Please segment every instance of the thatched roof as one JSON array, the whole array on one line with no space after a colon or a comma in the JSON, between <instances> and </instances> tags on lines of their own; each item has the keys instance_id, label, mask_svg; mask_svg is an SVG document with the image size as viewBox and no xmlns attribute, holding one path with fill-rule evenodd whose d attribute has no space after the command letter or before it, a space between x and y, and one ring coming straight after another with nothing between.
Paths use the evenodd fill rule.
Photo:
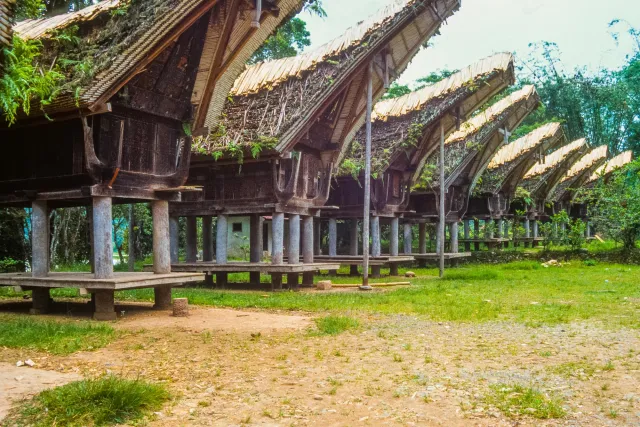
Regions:
<instances>
[{"instance_id":1,"label":"thatched roof","mask_svg":"<svg viewBox=\"0 0 640 427\"><path fill-rule=\"evenodd\" d=\"M559 164L564 160L566 156L586 146L586 140L583 138L572 142L546 156L545 162L536 164L524 175L524 179L526 180L545 173Z\"/></svg>"},{"instance_id":2,"label":"thatched roof","mask_svg":"<svg viewBox=\"0 0 640 427\"><path fill-rule=\"evenodd\" d=\"M401 157L404 161L408 161L408 165L393 165L402 168L415 168L418 163L432 151L427 141L423 141L428 133L428 129L433 126L447 114L459 109L462 116L475 110L490 98L513 82L513 58L511 54L501 53L482 60L439 82L398 98L381 101L375 105L372 117L372 157L374 174L392 166L394 158ZM359 130L353 141L346 159L352 162L364 162L365 127ZM455 123L446 122L446 136L453 131ZM338 172L344 174L349 172L343 169Z\"/></svg>"},{"instance_id":3,"label":"thatched roof","mask_svg":"<svg viewBox=\"0 0 640 427\"><path fill-rule=\"evenodd\" d=\"M372 115L372 121L386 121L390 117L398 117L423 108L435 100L442 101L457 90L466 86L478 86L476 90L480 89L478 82L496 72L505 72L513 68L513 55L509 53L500 53L483 59L436 83L402 96L395 98L378 102L375 106ZM474 92L476 98L481 95Z\"/></svg>"},{"instance_id":4,"label":"thatched roof","mask_svg":"<svg viewBox=\"0 0 640 427\"><path fill-rule=\"evenodd\" d=\"M15 0L0 0L0 50L3 48L11 45L12 37L12 25L14 14ZM0 69L2 68L2 64L0 64Z\"/></svg>"},{"instance_id":5,"label":"thatched roof","mask_svg":"<svg viewBox=\"0 0 640 427\"><path fill-rule=\"evenodd\" d=\"M541 145L546 139L553 138L561 129L560 123L548 123L538 128L524 136L502 147L493 158L488 166L489 170L497 168L518 158L529 153Z\"/></svg>"},{"instance_id":6,"label":"thatched roof","mask_svg":"<svg viewBox=\"0 0 640 427\"><path fill-rule=\"evenodd\" d=\"M601 177L606 176L610 174L616 170L621 168L633 161L633 154L631 150L622 153L616 156L597 169L586 182L590 183L595 181Z\"/></svg>"},{"instance_id":7,"label":"thatched roof","mask_svg":"<svg viewBox=\"0 0 640 427\"><path fill-rule=\"evenodd\" d=\"M593 149L586 154L576 163L572 166L563 179L563 181L571 179L585 170L593 166L594 164L606 159L608 151L607 146L603 145Z\"/></svg>"},{"instance_id":8,"label":"thatched roof","mask_svg":"<svg viewBox=\"0 0 640 427\"><path fill-rule=\"evenodd\" d=\"M87 60L93 67L93 75L78 82L79 99L71 91L60 94L45 110L48 114L85 109L93 111L100 109L135 75L147 70L147 66L182 34L215 6L217 11L212 15L206 28L205 51L202 55L198 79L206 79L214 61L214 54L225 22L221 22L229 2L223 0L148 0L132 2L121 0L107 0L77 11L48 18L24 21L13 27L22 38L38 38L45 43L45 54L54 55L59 59L62 55L78 60ZM224 69L215 81L235 80L247 59L281 21L300 6L302 0L283 0L272 2L282 6L280 14L263 11L263 25L257 30L250 28L251 14L250 5L242 2L236 16L235 24L223 56ZM80 44L55 45L52 37L58 32L75 25L79 26ZM210 102L223 103L227 93L214 98ZM198 85L197 81L195 89L213 90L212 85ZM254 42L249 53L246 48L247 38ZM53 43L56 47L56 52L50 52L48 46ZM112 13L116 8L121 8L124 13ZM39 109L33 109L31 114L39 114Z\"/></svg>"},{"instance_id":9,"label":"thatched roof","mask_svg":"<svg viewBox=\"0 0 640 427\"><path fill-rule=\"evenodd\" d=\"M459 0L393 0L391 4L334 40L312 51L303 53L295 57L269 61L249 66L236 81L231 91L231 100L225 104L220 126L214 130L210 125L210 136L197 140L193 150L202 154L229 153L231 147L248 147L262 141L273 141L272 156L293 151L296 145L303 144L326 154L331 153L330 163L335 163L340 153L365 121L367 65L370 61L374 63L373 84L374 103L384 92L384 70L389 69L389 82L398 78L422 45L440 29L444 21L459 8Z\"/></svg>"}]
</instances>

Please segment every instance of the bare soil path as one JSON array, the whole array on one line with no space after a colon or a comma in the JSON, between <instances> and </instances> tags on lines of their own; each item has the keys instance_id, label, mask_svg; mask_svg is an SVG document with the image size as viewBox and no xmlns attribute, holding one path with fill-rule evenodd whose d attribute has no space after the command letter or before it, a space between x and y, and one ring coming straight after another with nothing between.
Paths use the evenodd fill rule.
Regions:
<instances>
[{"instance_id":1,"label":"bare soil path","mask_svg":"<svg viewBox=\"0 0 640 427\"><path fill-rule=\"evenodd\" d=\"M631 329L609 330L594 323L536 327L504 322L472 324L434 322L410 316L375 316L355 315L362 325L360 329L335 336L318 336L311 333L313 323L308 315L197 308L189 319L174 319L166 312L130 313L116 324L123 336L104 349L67 356L30 355L39 368L93 377L108 372L165 383L175 398L150 420L151 426L202 425L364 425L438 425L455 426L572 425L585 426L640 425L640 333ZM528 417L509 417L484 402L493 384L515 384L536 388L545 393L561 397L567 416L557 420L539 420ZM0 349L0 361L15 363L23 354L21 350Z\"/></svg>"}]
</instances>

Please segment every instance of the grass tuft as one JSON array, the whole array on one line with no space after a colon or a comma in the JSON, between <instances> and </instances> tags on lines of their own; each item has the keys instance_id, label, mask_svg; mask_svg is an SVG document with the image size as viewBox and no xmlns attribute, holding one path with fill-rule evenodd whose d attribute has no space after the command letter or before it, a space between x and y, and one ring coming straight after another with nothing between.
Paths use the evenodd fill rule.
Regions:
<instances>
[{"instance_id":1,"label":"grass tuft","mask_svg":"<svg viewBox=\"0 0 640 427\"><path fill-rule=\"evenodd\" d=\"M332 315L321 318L314 319L318 330L313 332L318 335L337 335L345 331L355 329L359 327L359 322L353 318L345 316L335 316Z\"/></svg>"},{"instance_id":2,"label":"grass tuft","mask_svg":"<svg viewBox=\"0 0 640 427\"><path fill-rule=\"evenodd\" d=\"M159 410L164 402L169 399L169 394L164 387L139 380L129 380L111 376L106 376L101 378L75 382L49 390L44 391L13 410L4 422L5 426L14 425L75 427L91 425L96 427L100 426L127 423L141 418L152 411Z\"/></svg>"},{"instance_id":3,"label":"grass tuft","mask_svg":"<svg viewBox=\"0 0 640 427\"><path fill-rule=\"evenodd\" d=\"M89 322L64 322L20 316L0 316L0 346L15 348L26 348L38 351L44 351L54 354L64 355L83 350L93 350L107 345L115 336L115 331L111 326L104 324L96 324Z\"/></svg>"},{"instance_id":4,"label":"grass tuft","mask_svg":"<svg viewBox=\"0 0 640 427\"><path fill-rule=\"evenodd\" d=\"M565 417L566 413L561 404L561 400L557 398L548 396L536 389L515 384L495 384L490 387L491 392L485 396L485 402L496 407L507 416L512 418L516 418L520 416L528 416L539 419L552 419Z\"/></svg>"}]
</instances>

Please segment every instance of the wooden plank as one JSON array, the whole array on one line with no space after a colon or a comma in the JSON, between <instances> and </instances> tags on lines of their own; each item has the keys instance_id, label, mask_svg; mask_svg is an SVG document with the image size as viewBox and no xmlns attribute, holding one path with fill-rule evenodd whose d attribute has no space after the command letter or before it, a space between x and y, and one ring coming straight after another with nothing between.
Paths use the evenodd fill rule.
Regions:
<instances>
[{"instance_id":1,"label":"wooden plank","mask_svg":"<svg viewBox=\"0 0 640 427\"><path fill-rule=\"evenodd\" d=\"M0 274L0 285L40 288L83 288L89 290L113 290L136 289L170 285L179 285L185 282L204 281L204 275L196 273L179 273L155 274L146 272L140 273L128 273L114 273L114 278L104 279L95 279L92 273L49 273L48 277L33 278L30 273L16 273Z\"/></svg>"},{"instance_id":2,"label":"wooden plank","mask_svg":"<svg viewBox=\"0 0 640 427\"><path fill-rule=\"evenodd\" d=\"M321 270L335 270L339 269L340 265L336 263L318 263L296 264L287 264L275 265L270 263L232 262L225 264L217 264L214 262L198 262L194 263L178 263L172 265L172 271L177 272L201 272L214 273L221 272L234 273L257 272L268 274L280 273L284 274L289 273L294 273L311 272ZM151 267L147 265L145 270Z\"/></svg>"}]
</instances>

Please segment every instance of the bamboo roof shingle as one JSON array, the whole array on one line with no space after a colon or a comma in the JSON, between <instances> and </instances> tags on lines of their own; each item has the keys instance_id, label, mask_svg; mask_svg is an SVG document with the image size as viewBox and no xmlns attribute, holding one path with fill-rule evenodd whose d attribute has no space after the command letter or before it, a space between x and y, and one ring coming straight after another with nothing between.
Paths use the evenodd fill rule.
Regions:
<instances>
[{"instance_id":1,"label":"bamboo roof shingle","mask_svg":"<svg viewBox=\"0 0 640 427\"><path fill-rule=\"evenodd\" d=\"M12 42L12 23L14 19L14 14L15 0L0 0L0 49L10 46ZM2 64L0 64L0 69L2 68Z\"/></svg>"},{"instance_id":2,"label":"bamboo roof shingle","mask_svg":"<svg viewBox=\"0 0 640 427\"><path fill-rule=\"evenodd\" d=\"M576 163L569 170L563 179L563 181L571 179L585 170L593 166L594 164L606 159L608 151L607 146L603 145L595 148L590 151L586 154Z\"/></svg>"},{"instance_id":3,"label":"bamboo roof shingle","mask_svg":"<svg viewBox=\"0 0 640 427\"><path fill-rule=\"evenodd\" d=\"M503 146L493 158L488 166L489 170L497 168L507 163L512 161L536 148L545 140L554 137L561 129L560 123L548 123L534 130L526 135L507 145Z\"/></svg>"},{"instance_id":4,"label":"bamboo roof shingle","mask_svg":"<svg viewBox=\"0 0 640 427\"><path fill-rule=\"evenodd\" d=\"M632 162L633 158L633 154L631 150L619 154L598 168L590 177L587 183L591 183L597 180L601 177L606 176Z\"/></svg>"},{"instance_id":5,"label":"bamboo roof shingle","mask_svg":"<svg viewBox=\"0 0 640 427\"><path fill-rule=\"evenodd\" d=\"M470 85L477 84L477 81L495 72L504 72L513 67L513 55L510 53L501 53L485 58L442 80L436 83L402 96L395 98L378 102L375 106L372 113L372 121L380 120L385 121L390 117L398 117L419 109L437 99L442 99L466 85Z\"/></svg>"},{"instance_id":6,"label":"bamboo roof shingle","mask_svg":"<svg viewBox=\"0 0 640 427\"><path fill-rule=\"evenodd\" d=\"M281 21L299 9L303 0L272 0L278 13L263 9L260 29L251 28L252 12L251 5L240 1L235 12L229 12L229 0L146 0L132 3L121 0L106 0L78 11L41 19L23 21L13 28L23 38L39 39L46 43L58 31L75 25L79 25L82 36L82 46L61 47L70 50L75 54L88 55L89 61L100 62L102 66L93 70L93 76L80 84L78 98L75 93L62 93L44 109L47 114L51 114L77 110L103 110L105 105L132 77L141 72L185 31L216 6L215 13L210 14L205 37L205 50L202 54L199 72L194 90L194 107L202 98L202 90L214 91L211 101L212 105L224 104L229 89L251 55ZM223 12L233 14L232 27L227 40L221 40L221 33L226 30ZM218 47L223 53L219 64L215 64ZM217 66L215 80L211 80L209 70ZM123 13L112 13L115 9L127 6ZM103 41L101 34L111 34L110 39ZM224 93L215 90L218 85L227 89ZM42 113L37 109L32 109L32 115ZM206 84L207 78L216 84ZM126 21L135 19L135 25ZM125 30L118 31L120 23Z\"/></svg>"},{"instance_id":7,"label":"bamboo roof shingle","mask_svg":"<svg viewBox=\"0 0 640 427\"><path fill-rule=\"evenodd\" d=\"M524 176L524 180L543 174L558 165L564 160L566 156L586 146L586 139L582 138L572 142L558 149L546 156L545 162L534 165Z\"/></svg>"},{"instance_id":8,"label":"bamboo roof shingle","mask_svg":"<svg viewBox=\"0 0 640 427\"><path fill-rule=\"evenodd\" d=\"M607 146L602 145L592 149L580 158L561 179L554 191L550 199L557 202L564 200L569 201L573 198L576 189L582 187L594 171L606 161L608 151Z\"/></svg>"}]
</instances>

